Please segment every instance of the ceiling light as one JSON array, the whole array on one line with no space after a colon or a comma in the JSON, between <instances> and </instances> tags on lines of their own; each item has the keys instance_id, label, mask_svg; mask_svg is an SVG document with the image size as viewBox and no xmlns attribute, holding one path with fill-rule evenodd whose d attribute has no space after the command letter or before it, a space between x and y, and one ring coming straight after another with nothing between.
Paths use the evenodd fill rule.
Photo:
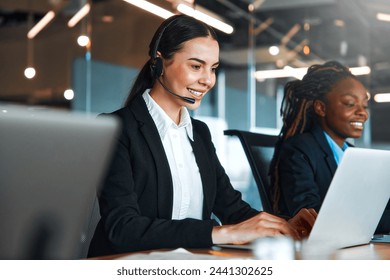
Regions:
<instances>
[{"instance_id":1,"label":"ceiling light","mask_svg":"<svg viewBox=\"0 0 390 280\"><path fill-rule=\"evenodd\" d=\"M36 71L34 67L27 67L24 72L25 77L29 79L31 79L35 77L36 73Z\"/></svg>"},{"instance_id":2,"label":"ceiling light","mask_svg":"<svg viewBox=\"0 0 390 280\"><path fill-rule=\"evenodd\" d=\"M379 103L390 102L390 93L378 93L374 96L374 100Z\"/></svg>"},{"instance_id":3,"label":"ceiling light","mask_svg":"<svg viewBox=\"0 0 390 280\"><path fill-rule=\"evenodd\" d=\"M80 35L77 40L77 43L82 47L84 47L88 45L89 43L89 37L85 35Z\"/></svg>"},{"instance_id":4,"label":"ceiling light","mask_svg":"<svg viewBox=\"0 0 390 280\"><path fill-rule=\"evenodd\" d=\"M355 75L367 75L371 73L371 71L370 67L366 66L363 66L359 67L354 67L350 68L351 73Z\"/></svg>"},{"instance_id":5,"label":"ceiling light","mask_svg":"<svg viewBox=\"0 0 390 280\"><path fill-rule=\"evenodd\" d=\"M192 8L184 4L180 4L177 6L177 10L184 14L191 16L210 25L211 26L224 32L230 35L233 31L233 27L217 19L199 11ZM165 19L167 19L175 14L171 12L156 5L144 0L122 0L128 3L138 7L144 10L152 13Z\"/></svg>"},{"instance_id":6,"label":"ceiling light","mask_svg":"<svg viewBox=\"0 0 390 280\"><path fill-rule=\"evenodd\" d=\"M390 22L390 14L381 13L377 13L376 18L381 21L385 21Z\"/></svg>"},{"instance_id":7,"label":"ceiling light","mask_svg":"<svg viewBox=\"0 0 390 280\"><path fill-rule=\"evenodd\" d=\"M298 68L294 68L289 66L285 66L283 69L267 70L260 70L255 72L255 77L258 81L262 81L266 79L280 78L284 78L293 77L298 79L302 79L303 77L307 72L307 67ZM352 74L357 75L355 76L362 75L366 75L370 73L371 71L370 67L366 66L362 66L364 67L353 67L349 68Z\"/></svg>"},{"instance_id":8,"label":"ceiling light","mask_svg":"<svg viewBox=\"0 0 390 280\"><path fill-rule=\"evenodd\" d=\"M303 77L307 70L307 68L294 68L287 66L286 66L282 69L266 70L256 71L255 74L256 79L261 81L266 79L279 78L294 77L299 78Z\"/></svg>"},{"instance_id":9,"label":"ceiling light","mask_svg":"<svg viewBox=\"0 0 390 280\"><path fill-rule=\"evenodd\" d=\"M101 17L101 20L106 23L109 23L114 21L114 17L110 15L105 15Z\"/></svg>"},{"instance_id":10,"label":"ceiling light","mask_svg":"<svg viewBox=\"0 0 390 280\"><path fill-rule=\"evenodd\" d=\"M305 55L309 55L311 51L310 46L308 45L304 45L303 48L303 52Z\"/></svg>"},{"instance_id":11,"label":"ceiling light","mask_svg":"<svg viewBox=\"0 0 390 280\"><path fill-rule=\"evenodd\" d=\"M229 34L233 33L234 30L232 26L215 18L204 13L191 7L184 4L180 4L177 6L177 10L182 13L195 18L206 23L207 24L225 33Z\"/></svg>"},{"instance_id":12,"label":"ceiling light","mask_svg":"<svg viewBox=\"0 0 390 280\"><path fill-rule=\"evenodd\" d=\"M280 50L278 46L270 46L268 50L271 55L275 56L279 54Z\"/></svg>"},{"instance_id":13,"label":"ceiling light","mask_svg":"<svg viewBox=\"0 0 390 280\"><path fill-rule=\"evenodd\" d=\"M90 4L87 3L68 21L68 27L72 28L73 27L83 18L90 12Z\"/></svg>"},{"instance_id":14,"label":"ceiling light","mask_svg":"<svg viewBox=\"0 0 390 280\"><path fill-rule=\"evenodd\" d=\"M334 25L340 27L344 27L345 25L345 24L344 20L340 19L335 19L334 21Z\"/></svg>"},{"instance_id":15,"label":"ceiling light","mask_svg":"<svg viewBox=\"0 0 390 280\"><path fill-rule=\"evenodd\" d=\"M50 11L28 32L27 37L30 39L32 39L55 17L55 13L52 11Z\"/></svg>"},{"instance_id":16,"label":"ceiling light","mask_svg":"<svg viewBox=\"0 0 390 280\"><path fill-rule=\"evenodd\" d=\"M72 100L74 97L74 91L71 89L66 89L64 92L64 98L67 100Z\"/></svg>"},{"instance_id":17,"label":"ceiling light","mask_svg":"<svg viewBox=\"0 0 390 280\"><path fill-rule=\"evenodd\" d=\"M165 19L166 19L174 15L173 13L156 5L151 3L147 1L141 0L122 0L128 3L138 7L146 11L154 14Z\"/></svg>"}]
</instances>

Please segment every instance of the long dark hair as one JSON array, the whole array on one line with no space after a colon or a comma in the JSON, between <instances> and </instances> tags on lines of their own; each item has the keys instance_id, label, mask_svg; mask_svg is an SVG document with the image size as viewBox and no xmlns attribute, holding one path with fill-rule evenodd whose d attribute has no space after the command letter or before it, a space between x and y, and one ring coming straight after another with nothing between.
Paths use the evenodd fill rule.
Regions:
<instances>
[{"instance_id":1,"label":"long dark hair","mask_svg":"<svg viewBox=\"0 0 390 280\"><path fill-rule=\"evenodd\" d=\"M152 87L155 81L155 77L152 76L151 65L156 56L156 52L159 51L163 59L169 59L173 57L173 55L183 47L183 43L192 39L200 37L208 37L210 36L217 41L217 36L214 30L206 24L192 17L184 15L175 15L165 20L156 31L149 45L149 54L150 58L142 68L138 75L126 100L125 105L126 106L130 104L138 94L142 94L145 90Z\"/></svg>"},{"instance_id":2,"label":"long dark hair","mask_svg":"<svg viewBox=\"0 0 390 280\"><path fill-rule=\"evenodd\" d=\"M327 95L338 82L348 77L357 79L349 70L348 68L336 61L330 61L323 64L318 64L310 66L306 74L302 80L296 80L287 82L284 88L284 95L280 112L283 120L283 125L279 135L279 138L276 144L273 158L271 162L270 169L271 183L273 187L273 209L275 213L280 212L278 208L280 196L279 175L278 171L279 161L279 155L281 147L284 141L293 136L299 134L309 131L318 122L318 118L314 111L313 105L315 100L320 100L327 104Z\"/></svg>"}]
</instances>

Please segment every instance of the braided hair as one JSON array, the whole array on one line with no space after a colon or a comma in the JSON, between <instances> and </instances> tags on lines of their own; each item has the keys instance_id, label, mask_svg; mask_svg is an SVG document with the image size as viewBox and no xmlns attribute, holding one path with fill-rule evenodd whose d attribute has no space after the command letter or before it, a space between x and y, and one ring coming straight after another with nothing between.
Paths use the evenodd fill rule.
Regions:
<instances>
[{"instance_id":1,"label":"braided hair","mask_svg":"<svg viewBox=\"0 0 390 280\"><path fill-rule=\"evenodd\" d=\"M275 152L270 167L271 184L273 187L273 209L276 214L279 212L278 206L280 197L279 174L278 170L280 150L284 141L293 136L299 134L309 131L318 123L318 117L314 110L314 103L317 99L327 104L327 95L339 81L349 77L357 79L349 70L349 69L338 62L334 61L330 61L323 64L318 64L310 66L306 74L302 80L296 80L287 82L284 88L284 96L282 102L280 113L283 120L283 125L280 132L278 141L275 146Z\"/></svg>"}]
</instances>

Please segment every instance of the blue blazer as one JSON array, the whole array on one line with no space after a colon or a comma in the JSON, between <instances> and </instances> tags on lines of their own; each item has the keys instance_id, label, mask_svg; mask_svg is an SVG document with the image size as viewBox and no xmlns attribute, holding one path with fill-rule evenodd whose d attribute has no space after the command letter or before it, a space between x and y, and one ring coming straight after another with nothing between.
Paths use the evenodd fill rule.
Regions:
<instances>
[{"instance_id":1,"label":"blue blazer","mask_svg":"<svg viewBox=\"0 0 390 280\"><path fill-rule=\"evenodd\" d=\"M173 187L169 164L156 126L148 111L142 96L138 96L129 106L112 113L122 121L122 131L107 175L103 185L98 195L101 217L90 246L89 256L93 256L160 248L197 247L208 247L212 245L211 233L214 226L219 224L210 217L214 213L223 224L240 222L256 215L258 212L241 199L241 194L233 188L228 177L218 159L211 138L210 132L206 124L192 118L194 140L191 144L200 172L204 195L203 210L203 220L190 219L178 220L171 220L173 201Z\"/></svg>"},{"instance_id":2,"label":"blue blazer","mask_svg":"<svg viewBox=\"0 0 390 280\"><path fill-rule=\"evenodd\" d=\"M320 127L315 127L309 132L297 135L288 139L282 146L280 151L279 172L279 179L281 191L281 195L279 203L281 214L288 216L293 216L302 208L314 208L318 213L338 165L334 158L333 153ZM376 232L390 232L390 202L389 202L380 222ZM346 143L350 146L353 145Z\"/></svg>"}]
</instances>

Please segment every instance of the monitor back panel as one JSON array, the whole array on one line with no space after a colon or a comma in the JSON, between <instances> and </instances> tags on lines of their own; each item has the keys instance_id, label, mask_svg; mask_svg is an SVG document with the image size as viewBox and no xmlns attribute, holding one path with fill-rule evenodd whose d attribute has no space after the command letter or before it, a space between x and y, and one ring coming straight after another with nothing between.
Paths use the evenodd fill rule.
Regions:
<instances>
[{"instance_id":1,"label":"monitor back panel","mask_svg":"<svg viewBox=\"0 0 390 280\"><path fill-rule=\"evenodd\" d=\"M84 116L55 112L33 112L26 110L12 110L0 113L0 223L2 227L0 234L0 259L72 259L77 258L82 230L91 208L88 204L93 202L96 191L100 184L110 158L116 133L118 129L117 120L105 118L89 118Z\"/></svg>"}]
</instances>

